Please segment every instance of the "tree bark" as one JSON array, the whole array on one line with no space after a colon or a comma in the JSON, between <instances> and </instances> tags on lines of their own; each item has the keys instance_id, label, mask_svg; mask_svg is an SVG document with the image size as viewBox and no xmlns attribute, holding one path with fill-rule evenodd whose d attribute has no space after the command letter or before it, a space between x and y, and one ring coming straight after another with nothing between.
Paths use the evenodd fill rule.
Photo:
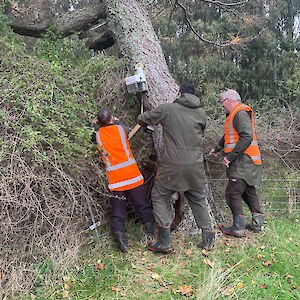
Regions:
<instances>
[{"instance_id":1,"label":"tree bark","mask_svg":"<svg viewBox=\"0 0 300 300\"><path fill-rule=\"evenodd\" d=\"M107 19L109 27L117 44L120 53L130 61L133 68L138 63L142 63L145 71L148 85L148 91L146 97L144 97L146 109L150 109L155 107L162 103L175 101L178 91L178 87L170 73L159 41L151 23L147 8L147 4L145 1L131 0L106 0L107 12ZM162 146L161 129L158 127L154 134L154 143L159 157L160 155Z\"/></svg>"}]
</instances>

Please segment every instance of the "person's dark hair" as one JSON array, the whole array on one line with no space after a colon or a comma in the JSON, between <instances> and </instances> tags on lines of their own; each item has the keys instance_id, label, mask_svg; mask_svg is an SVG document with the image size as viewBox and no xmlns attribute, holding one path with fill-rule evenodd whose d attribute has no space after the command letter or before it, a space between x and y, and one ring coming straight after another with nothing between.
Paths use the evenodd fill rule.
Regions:
<instances>
[{"instance_id":1,"label":"person's dark hair","mask_svg":"<svg viewBox=\"0 0 300 300\"><path fill-rule=\"evenodd\" d=\"M101 127L102 126L108 125L112 116L112 114L108 108L104 108L100 109L100 110L97 115L98 121Z\"/></svg>"},{"instance_id":2,"label":"person's dark hair","mask_svg":"<svg viewBox=\"0 0 300 300\"><path fill-rule=\"evenodd\" d=\"M180 93L182 94L184 93L195 94L195 87L191 84L182 84L179 89Z\"/></svg>"}]
</instances>

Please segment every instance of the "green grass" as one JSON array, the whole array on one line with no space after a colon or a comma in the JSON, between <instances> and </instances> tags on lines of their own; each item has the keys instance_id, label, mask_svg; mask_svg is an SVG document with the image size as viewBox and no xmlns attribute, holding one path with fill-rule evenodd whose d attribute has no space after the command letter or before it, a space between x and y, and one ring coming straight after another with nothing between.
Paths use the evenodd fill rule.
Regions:
<instances>
[{"instance_id":1,"label":"green grass","mask_svg":"<svg viewBox=\"0 0 300 300\"><path fill-rule=\"evenodd\" d=\"M145 247L145 238L141 227L130 226L128 236L131 242L130 252L125 254L118 251L114 242L110 239L104 244L96 244L85 250L81 260L75 268L69 270L69 274L62 278L56 277L51 267L43 268L43 277L48 269L53 279L50 284L44 285L40 282L39 287L31 291L30 299L70 299L74 300L95 299L194 299L300 299L300 249L299 245L300 233L300 221L296 218L284 220L278 217L269 216L263 233L257 234L248 232L244 239L225 237L218 233L217 247L206 255L197 248L201 238L195 236L189 237L176 233L172 235L172 239L175 252L169 255L157 254L148 251Z\"/></svg>"}]
</instances>

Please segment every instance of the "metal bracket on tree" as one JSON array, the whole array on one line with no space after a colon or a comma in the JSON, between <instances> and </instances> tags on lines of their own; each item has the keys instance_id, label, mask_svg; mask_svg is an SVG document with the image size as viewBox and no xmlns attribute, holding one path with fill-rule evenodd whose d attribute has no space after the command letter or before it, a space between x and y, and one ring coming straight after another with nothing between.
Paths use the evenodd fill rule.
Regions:
<instances>
[{"instance_id":1,"label":"metal bracket on tree","mask_svg":"<svg viewBox=\"0 0 300 300\"><path fill-rule=\"evenodd\" d=\"M143 64L139 63L135 66L136 73L135 71L135 75L128 77L125 78L125 82L127 91L130 94L137 94L138 97L140 101L141 113L143 113L144 109L144 98L146 91L147 93L148 88L145 75L143 68ZM129 139L140 129L141 125L137 124L130 132L128 136L128 140Z\"/></svg>"}]
</instances>

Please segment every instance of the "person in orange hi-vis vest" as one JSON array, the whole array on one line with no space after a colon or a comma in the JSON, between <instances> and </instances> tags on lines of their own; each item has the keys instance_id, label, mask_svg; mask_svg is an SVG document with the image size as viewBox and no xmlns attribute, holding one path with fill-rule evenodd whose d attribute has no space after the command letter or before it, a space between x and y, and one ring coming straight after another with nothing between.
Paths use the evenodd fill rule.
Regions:
<instances>
[{"instance_id":1,"label":"person in orange hi-vis vest","mask_svg":"<svg viewBox=\"0 0 300 300\"><path fill-rule=\"evenodd\" d=\"M238 237L243 237L246 229L257 232L261 231L265 217L256 190L255 186L261 178L261 167L262 161L255 131L253 111L249 106L241 102L241 98L238 92L234 90L228 90L220 94L220 101L225 111L227 117L225 122L224 133L217 146L212 149L209 154L215 156L223 149L225 154L222 164L226 166L228 181L225 193L226 201L233 215L233 226L225 227L221 224L219 227L224 234L230 235ZM245 225L245 217L243 213L243 201L247 204L252 214L252 223Z\"/></svg>"},{"instance_id":2,"label":"person in orange hi-vis vest","mask_svg":"<svg viewBox=\"0 0 300 300\"><path fill-rule=\"evenodd\" d=\"M96 130L92 137L93 142L97 144L101 157L106 167L106 172L108 183L108 187L111 193L110 202L110 220L112 232L118 244L119 249L123 252L128 252L128 243L125 231L126 207L126 201L129 196L136 211L148 234L153 236L154 232L154 218L151 205L146 196L146 190L144 184L144 179L133 156L127 137L129 130L126 126L122 125L112 114L108 108L102 108L99 112L95 121L99 124L99 128L94 127Z\"/></svg>"}]
</instances>

